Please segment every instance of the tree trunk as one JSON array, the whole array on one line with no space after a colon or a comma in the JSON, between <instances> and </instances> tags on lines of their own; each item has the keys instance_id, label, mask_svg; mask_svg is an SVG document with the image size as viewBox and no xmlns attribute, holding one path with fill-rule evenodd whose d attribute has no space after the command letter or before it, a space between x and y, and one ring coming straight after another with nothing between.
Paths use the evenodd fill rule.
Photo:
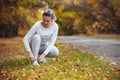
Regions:
<instances>
[{"instance_id":1,"label":"tree trunk","mask_svg":"<svg viewBox=\"0 0 120 80\"><path fill-rule=\"evenodd\" d=\"M6 25L8 26L4 25L0 25L0 38L10 37L14 37L18 35L18 27L12 26L10 26Z\"/></svg>"}]
</instances>

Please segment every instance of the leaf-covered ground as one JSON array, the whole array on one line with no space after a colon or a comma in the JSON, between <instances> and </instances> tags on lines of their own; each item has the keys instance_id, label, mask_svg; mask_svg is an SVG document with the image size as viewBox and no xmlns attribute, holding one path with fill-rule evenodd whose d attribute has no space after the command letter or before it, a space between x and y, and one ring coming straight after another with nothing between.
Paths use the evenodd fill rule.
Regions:
<instances>
[{"instance_id":1,"label":"leaf-covered ground","mask_svg":"<svg viewBox=\"0 0 120 80\"><path fill-rule=\"evenodd\" d=\"M56 45L59 48L60 52L60 53L59 57L55 58L47 58L47 63L45 64L40 64L40 66L33 66L31 62L29 60L27 52L26 52L22 42L22 38L18 37L16 38L12 38L0 39L0 80L120 80L119 74L113 70L114 69L108 67L108 65L103 62L100 58L90 54L85 53L73 47L71 47L67 45L60 44L58 41Z\"/></svg>"}]
</instances>

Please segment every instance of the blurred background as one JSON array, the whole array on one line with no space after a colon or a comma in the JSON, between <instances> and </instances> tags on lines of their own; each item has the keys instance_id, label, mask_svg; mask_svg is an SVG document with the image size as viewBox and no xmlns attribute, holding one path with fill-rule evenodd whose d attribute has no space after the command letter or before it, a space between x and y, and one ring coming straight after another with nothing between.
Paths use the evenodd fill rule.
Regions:
<instances>
[{"instance_id":1,"label":"blurred background","mask_svg":"<svg viewBox=\"0 0 120 80\"><path fill-rule=\"evenodd\" d=\"M57 17L57 22L59 25L59 35L79 35L81 34L86 35L105 34L120 34L120 0L0 0L0 38L9 37L24 36L32 26L35 22L42 19L42 17L41 15L44 10L50 8L54 10Z\"/></svg>"}]
</instances>

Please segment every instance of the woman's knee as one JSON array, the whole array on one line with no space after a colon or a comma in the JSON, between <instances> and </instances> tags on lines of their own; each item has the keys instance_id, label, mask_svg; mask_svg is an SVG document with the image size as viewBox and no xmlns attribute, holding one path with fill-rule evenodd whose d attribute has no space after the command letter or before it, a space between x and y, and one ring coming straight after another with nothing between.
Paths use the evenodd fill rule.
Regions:
<instances>
[{"instance_id":1,"label":"woman's knee","mask_svg":"<svg viewBox=\"0 0 120 80\"><path fill-rule=\"evenodd\" d=\"M51 54L54 54L54 56L59 56L59 51L57 47L54 47L51 52Z\"/></svg>"},{"instance_id":2,"label":"woman's knee","mask_svg":"<svg viewBox=\"0 0 120 80\"><path fill-rule=\"evenodd\" d=\"M55 57L59 56L59 52L58 48L54 47L52 49L47 56L48 57Z\"/></svg>"},{"instance_id":3,"label":"woman's knee","mask_svg":"<svg viewBox=\"0 0 120 80\"><path fill-rule=\"evenodd\" d=\"M35 34L35 36L34 34L32 39L38 41L40 41L40 35L39 34Z\"/></svg>"}]
</instances>

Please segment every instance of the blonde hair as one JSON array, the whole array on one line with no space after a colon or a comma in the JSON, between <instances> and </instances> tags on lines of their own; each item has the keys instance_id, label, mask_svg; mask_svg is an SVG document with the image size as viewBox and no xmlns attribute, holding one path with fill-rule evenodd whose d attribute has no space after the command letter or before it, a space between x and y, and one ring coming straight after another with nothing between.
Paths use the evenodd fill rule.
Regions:
<instances>
[{"instance_id":1,"label":"blonde hair","mask_svg":"<svg viewBox=\"0 0 120 80\"><path fill-rule=\"evenodd\" d=\"M48 16L52 18L51 19L55 20L54 21L58 20L56 18L56 16L53 10L52 9L48 9L44 11L42 15L44 16Z\"/></svg>"}]
</instances>

